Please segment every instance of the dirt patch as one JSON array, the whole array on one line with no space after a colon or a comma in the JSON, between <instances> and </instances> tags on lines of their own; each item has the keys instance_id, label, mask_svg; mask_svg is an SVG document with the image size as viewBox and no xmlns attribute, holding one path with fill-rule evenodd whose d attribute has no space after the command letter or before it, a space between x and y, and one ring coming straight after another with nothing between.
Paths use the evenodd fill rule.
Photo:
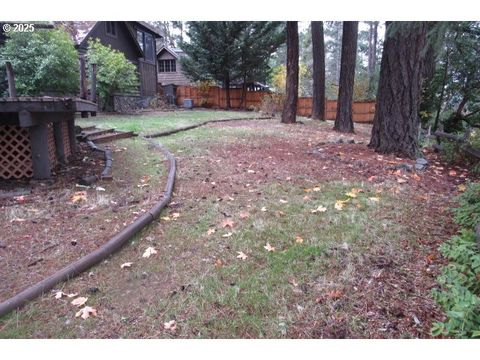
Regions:
<instances>
[{"instance_id":1,"label":"dirt patch","mask_svg":"<svg viewBox=\"0 0 480 360\"><path fill-rule=\"evenodd\" d=\"M0 276L3 280L0 289L0 299L4 300L30 285L53 273L64 266L96 249L153 204L163 194L164 172L163 155L154 151L151 156L147 156L152 150L147 149L147 143L137 140L138 146L133 146L129 149L125 147L126 141L108 144L113 151L114 164L112 181L98 181L92 188L78 187L78 179L86 175L99 175L103 169L104 162L101 154L93 152L82 144L79 154L64 169L58 169L52 180L47 182L16 183L16 186L28 187L31 193L25 196L2 200L0 204L2 211L0 219L3 230L0 239ZM156 170L150 174L139 169L136 160L151 166ZM14 187L10 181L9 186Z\"/></svg>"}]
</instances>

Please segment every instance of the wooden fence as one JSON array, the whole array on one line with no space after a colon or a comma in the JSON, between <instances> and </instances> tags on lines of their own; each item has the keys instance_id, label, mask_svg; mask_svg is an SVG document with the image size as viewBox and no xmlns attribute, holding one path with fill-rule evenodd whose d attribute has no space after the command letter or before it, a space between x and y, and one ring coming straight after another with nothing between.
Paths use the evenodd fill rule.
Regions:
<instances>
[{"instance_id":1,"label":"wooden fence","mask_svg":"<svg viewBox=\"0 0 480 360\"><path fill-rule=\"evenodd\" d=\"M194 106L217 108L226 108L226 95L225 90L219 87L210 87L203 95L197 87L187 86L178 86L176 93L176 104L182 107L184 99L192 99L194 102ZM353 121L360 123L369 123L373 122L375 107L375 101L365 101L363 102L354 102L353 107ZM264 95L270 94L267 92L251 92L247 91L246 96L246 108L252 108L259 109ZM312 97L302 97L298 99L297 108L297 115L302 116L310 116L312 111ZM231 89L230 93L231 109L238 109L242 107L242 89ZM337 100L327 100L325 110L326 119L330 120L334 120L336 116Z\"/></svg>"}]
</instances>

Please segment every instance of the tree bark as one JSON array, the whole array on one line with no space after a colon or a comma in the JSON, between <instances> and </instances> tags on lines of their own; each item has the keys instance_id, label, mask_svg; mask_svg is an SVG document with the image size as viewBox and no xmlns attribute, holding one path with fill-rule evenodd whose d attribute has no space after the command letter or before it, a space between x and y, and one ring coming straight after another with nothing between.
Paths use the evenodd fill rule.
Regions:
<instances>
[{"instance_id":1,"label":"tree bark","mask_svg":"<svg viewBox=\"0 0 480 360\"><path fill-rule=\"evenodd\" d=\"M377 50L378 28L379 21L375 21L373 22L369 22L370 27L369 32L369 38L368 61L368 65L369 87L369 96L372 97L375 95L374 92L375 86L374 82L375 78L375 74L377 58L376 54Z\"/></svg>"},{"instance_id":2,"label":"tree bark","mask_svg":"<svg viewBox=\"0 0 480 360\"><path fill-rule=\"evenodd\" d=\"M371 139L369 146L379 153L391 153L412 158L416 157L418 150L418 136L419 118L418 113L420 104L424 50L426 44L427 22L387 22L385 39L380 71L380 76L374 120Z\"/></svg>"},{"instance_id":3,"label":"tree bark","mask_svg":"<svg viewBox=\"0 0 480 360\"><path fill-rule=\"evenodd\" d=\"M353 96L356 58L358 29L358 22L351 22L347 21L343 23L342 48L340 78L339 91L337 103L337 112L334 126L334 130L347 133L354 133L352 114Z\"/></svg>"},{"instance_id":4,"label":"tree bark","mask_svg":"<svg viewBox=\"0 0 480 360\"><path fill-rule=\"evenodd\" d=\"M226 109L230 109L231 107L230 90L230 78L229 74L226 74L225 79L226 100Z\"/></svg>"},{"instance_id":5,"label":"tree bark","mask_svg":"<svg viewBox=\"0 0 480 360\"><path fill-rule=\"evenodd\" d=\"M319 21L311 21L312 42L313 62L313 89L312 112L312 119L325 120L325 59L324 36L323 22Z\"/></svg>"},{"instance_id":6,"label":"tree bark","mask_svg":"<svg viewBox=\"0 0 480 360\"><path fill-rule=\"evenodd\" d=\"M287 67L285 101L281 121L283 123L296 123L296 115L298 95L299 77L299 45L298 26L298 22L292 21L287 21Z\"/></svg>"}]
</instances>

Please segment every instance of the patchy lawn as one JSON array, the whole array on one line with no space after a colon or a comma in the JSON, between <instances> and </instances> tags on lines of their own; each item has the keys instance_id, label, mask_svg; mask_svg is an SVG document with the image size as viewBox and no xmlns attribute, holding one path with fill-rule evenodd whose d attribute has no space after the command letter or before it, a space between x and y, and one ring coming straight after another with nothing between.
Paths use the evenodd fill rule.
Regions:
<instances>
[{"instance_id":1,"label":"patchy lawn","mask_svg":"<svg viewBox=\"0 0 480 360\"><path fill-rule=\"evenodd\" d=\"M178 173L173 201L161 217L119 252L87 273L59 286L66 293L74 292L89 298L87 304L98 310L98 316L85 320L75 317L76 308L66 299L56 300L51 292L0 320L0 337L49 337L248 338L396 338L429 337L430 324L443 316L429 294L441 260L436 247L454 232L449 213L450 198L470 175L465 169L446 167L431 153L425 154L431 164L426 171L416 173L393 168L400 163L413 164L391 156L380 156L367 148L370 126L356 124L356 135L343 136L331 131L332 122L323 123L302 119L303 125L281 125L278 120L248 121L214 124L158 139L178 157ZM142 123L141 134L165 129L155 125L160 119L150 118ZM139 175L153 170L150 162L135 161L137 155L128 160L136 163ZM142 144L140 139L115 142L118 147L131 148L133 143ZM141 257L148 247L154 247L158 252L148 258ZM191 119L179 121L178 126L190 124ZM120 269L125 262L133 262L130 268ZM123 190L131 189L137 183L127 183ZM150 153L152 163L158 153ZM173 320L170 329L164 324ZM137 118L126 118L131 124Z\"/></svg>"},{"instance_id":2,"label":"patchy lawn","mask_svg":"<svg viewBox=\"0 0 480 360\"><path fill-rule=\"evenodd\" d=\"M77 119L76 124L82 127L84 126L95 125L100 128L113 128L123 131L132 131L142 135L146 135L155 132L165 131L196 124L209 120L254 117L260 117L258 113L245 111L199 110L188 110L148 112L142 115L135 116L127 115L115 115L101 114L97 117L92 117L84 119Z\"/></svg>"}]
</instances>

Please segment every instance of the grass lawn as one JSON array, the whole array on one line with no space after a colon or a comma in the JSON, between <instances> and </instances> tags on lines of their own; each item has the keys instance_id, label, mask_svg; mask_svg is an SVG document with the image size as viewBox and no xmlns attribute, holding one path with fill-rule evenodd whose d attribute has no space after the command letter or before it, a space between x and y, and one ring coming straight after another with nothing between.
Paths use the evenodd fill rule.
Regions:
<instances>
[{"instance_id":1,"label":"grass lawn","mask_svg":"<svg viewBox=\"0 0 480 360\"><path fill-rule=\"evenodd\" d=\"M255 117L259 116L257 112L227 111L193 110L184 110L180 111L162 112L148 113L144 115L132 116L100 114L98 117L92 117L84 119L76 119L76 124L80 126L86 126L95 125L100 128L113 128L123 131L133 131L141 135L145 135L150 133L164 131L199 123L209 120L220 119Z\"/></svg>"},{"instance_id":2,"label":"grass lawn","mask_svg":"<svg viewBox=\"0 0 480 360\"><path fill-rule=\"evenodd\" d=\"M159 139L178 158L178 171L173 201L158 220L137 236L122 250L92 269L93 275L84 274L59 286L65 293L75 292L88 298L87 304L97 310L98 316L83 320L75 317L76 308L64 299L57 300L49 293L0 320L0 338L28 337L173 338L392 338L429 337L431 323L442 316L429 294L434 282L436 263L425 259L433 258L439 241L448 238L451 228L447 207L449 197L456 189L456 183L429 170L417 178L388 170L388 165L401 161L392 156L380 156L366 147L370 126L356 125L355 144L336 143L342 136L332 131L330 122L322 123L303 119L304 125L283 125L276 119L211 125ZM215 118L253 116L251 112L183 112L133 117L99 117L78 122L135 131L145 134ZM148 258L141 256L148 247L154 247L158 253ZM132 268L120 268L125 262L132 262ZM131 138L120 143L128 149ZM144 163L146 174L151 165Z\"/></svg>"}]
</instances>

